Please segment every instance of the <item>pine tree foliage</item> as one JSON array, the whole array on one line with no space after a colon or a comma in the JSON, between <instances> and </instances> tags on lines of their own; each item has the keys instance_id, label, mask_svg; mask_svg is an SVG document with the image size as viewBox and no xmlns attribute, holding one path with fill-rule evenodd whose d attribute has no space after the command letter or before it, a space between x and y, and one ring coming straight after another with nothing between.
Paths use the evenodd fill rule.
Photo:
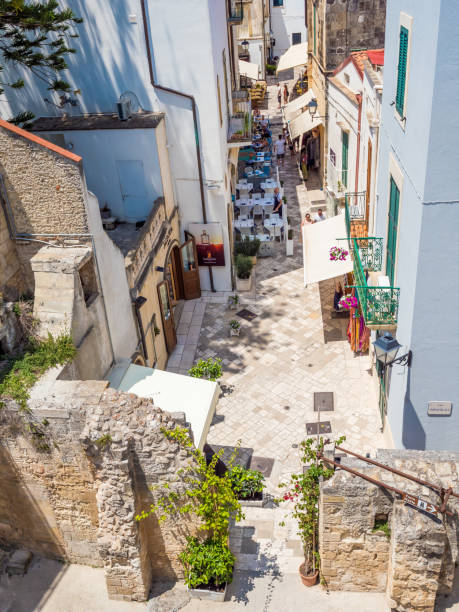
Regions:
<instances>
[{"instance_id":1,"label":"pine tree foliage","mask_svg":"<svg viewBox=\"0 0 459 612\"><path fill-rule=\"evenodd\" d=\"M82 22L81 18L76 17L70 9L60 9L57 0L48 0L39 2L27 0L0 0L0 74L9 63L27 68L38 78L45 82L50 90L64 94L71 89L69 83L60 77L59 73L67 68L65 58L67 54L77 52L68 43L69 39L79 36L71 31L72 26ZM0 93L4 92L6 87L20 89L26 86L22 78L12 82L6 82L0 78ZM33 113L24 111L11 120L17 124L26 122L33 118Z\"/></svg>"}]
</instances>

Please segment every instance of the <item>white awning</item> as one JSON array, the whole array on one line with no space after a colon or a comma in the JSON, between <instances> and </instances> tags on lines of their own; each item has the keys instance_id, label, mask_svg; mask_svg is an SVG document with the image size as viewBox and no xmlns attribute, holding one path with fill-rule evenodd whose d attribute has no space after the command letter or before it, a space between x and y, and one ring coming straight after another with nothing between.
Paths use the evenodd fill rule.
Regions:
<instances>
[{"instance_id":1,"label":"white awning","mask_svg":"<svg viewBox=\"0 0 459 612\"><path fill-rule=\"evenodd\" d=\"M309 110L306 110L296 118L288 122L288 127L290 135L292 140L316 127L322 123L322 119L320 117L312 118Z\"/></svg>"},{"instance_id":2,"label":"white awning","mask_svg":"<svg viewBox=\"0 0 459 612\"><path fill-rule=\"evenodd\" d=\"M240 75L245 76L254 80L257 80L259 77L259 68L258 64L253 63L242 60L239 60L239 71Z\"/></svg>"},{"instance_id":3,"label":"white awning","mask_svg":"<svg viewBox=\"0 0 459 612\"><path fill-rule=\"evenodd\" d=\"M303 109L308 105L311 100L316 98L314 91L310 88L308 91L297 98L291 102L284 106L282 110L285 121L289 121L295 118L300 114L302 109Z\"/></svg>"},{"instance_id":4,"label":"white awning","mask_svg":"<svg viewBox=\"0 0 459 612\"><path fill-rule=\"evenodd\" d=\"M278 73L281 71L307 64L307 43L299 43L291 46L280 58L277 66L276 73Z\"/></svg>"},{"instance_id":5,"label":"white awning","mask_svg":"<svg viewBox=\"0 0 459 612\"><path fill-rule=\"evenodd\" d=\"M325 220L303 226L303 248L304 270L304 282L305 286L311 283L319 282L345 274L353 270L353 265L350 253L345 261L330 261L330 249L334 246L339 246L348 249L347 241L336 239L346 237L345 217L343 213Z\"/></svg>"}]
</instances>

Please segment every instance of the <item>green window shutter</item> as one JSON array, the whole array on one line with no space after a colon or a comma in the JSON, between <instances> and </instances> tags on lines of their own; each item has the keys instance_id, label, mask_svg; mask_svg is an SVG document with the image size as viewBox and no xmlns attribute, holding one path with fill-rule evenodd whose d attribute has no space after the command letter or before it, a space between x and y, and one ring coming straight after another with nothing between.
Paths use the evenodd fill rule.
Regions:
<instances>
[{"instance_id":1,"label":"green window shutter","mask_svg":"<svg viewBox=\"0 0 459 612\"><path fill-rule=\"evenodd\" d=\"M396 109L399 115L403 118L404 116L404 107L406 83L407 56L408 50L408 31L403 25L400 29L400 38L399 55L396 100Z\"/></svg>"},{"instance_id":2,"label":"green window shutter","mask_svg":"<svg viewBox=\"0 0 459 612\"><path fill-rule=\"evenodd\" d=\"M313 35L314 51L314 55L316 55L316 22L317 14L316 16L317 11L316 6L317 5L313 4Z\"/></svg>"},{"instance_id":3,"label":"green window shutter","mask_svg":"<svg viewBox=\"0 0 459 612\"><path fill-rule=\"evenodd\" d=\"M390 195L389 204L388 227L386 255L386 274L389 278L391 286L393 286L395 273L395 263L397 240L399 206L400 192L393 178L390 176Z\"/></svg>"},{"instance_id":4,"label":"green window shutter","mask_svg":"<svg viewBox=\"0 0 459 612\"><path fill-rule=\"evenodd\" d=\"M342 131L342 182L345 187L348 187L348 158L349 140L349 136L348 132Z\"/></svg>"}]
</instances>

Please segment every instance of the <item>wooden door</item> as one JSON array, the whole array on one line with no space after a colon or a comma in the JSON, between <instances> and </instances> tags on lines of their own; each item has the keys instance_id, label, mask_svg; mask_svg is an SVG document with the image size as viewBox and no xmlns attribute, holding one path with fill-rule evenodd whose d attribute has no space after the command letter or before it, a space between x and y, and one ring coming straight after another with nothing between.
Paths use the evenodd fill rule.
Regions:
<instances>
[{"instance_id":1,"label":"wooden door","mask_svg":"<svg viewBox=\"0 0 459 612\"><path fill-rule=\"evenodd\" d=\"M370 140L368 140L368 148L367 171L367 175L366 198L366 214L365 218L368 227L369 221L369 212L371 192L371 181L372 167L371 169L372 163L372 144Z\"/></svg>"},{"instance_id":2,"label":"wooden door","mask_svg":"<svg viewBox=\"0 0 459 612\"><path fill-rule=\"evenodd\" d=\"M193 237L180 246L180 258L181 262L184 297L186 299L192 299L199 298L201 295L199 272L197 260L197 252L194 239Z\"/></svg>"},{"instance_id":3,"label":"wooden door","mask_svg":"<svg viewBox=\"0 0 459 612\"><path fill-rule=\"evenodd\" d=\"M167 279L158 284L157 288L163 326L168 353L170 354L176 345L177 343L173 314L171 306L169 288Z\"/></svg>"}]
</instances>

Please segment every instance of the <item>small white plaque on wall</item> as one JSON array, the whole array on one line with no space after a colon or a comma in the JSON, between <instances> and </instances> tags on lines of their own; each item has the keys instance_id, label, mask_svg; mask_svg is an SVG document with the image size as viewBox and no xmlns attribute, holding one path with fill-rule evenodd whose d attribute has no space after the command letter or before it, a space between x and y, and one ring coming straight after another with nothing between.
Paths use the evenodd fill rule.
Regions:
<instances>
[{"instance_id":1,"label":"small white plaque on wall","mask_svg":"<svg viewBox=\"0 0 459 612\"><path fill-rule=\"evenodd\" d=\"M433 401L428 403L428 408L427 412L428 416L450 416L452 412L452 402L442 401Z\"/></svg>"}]
</instances>

